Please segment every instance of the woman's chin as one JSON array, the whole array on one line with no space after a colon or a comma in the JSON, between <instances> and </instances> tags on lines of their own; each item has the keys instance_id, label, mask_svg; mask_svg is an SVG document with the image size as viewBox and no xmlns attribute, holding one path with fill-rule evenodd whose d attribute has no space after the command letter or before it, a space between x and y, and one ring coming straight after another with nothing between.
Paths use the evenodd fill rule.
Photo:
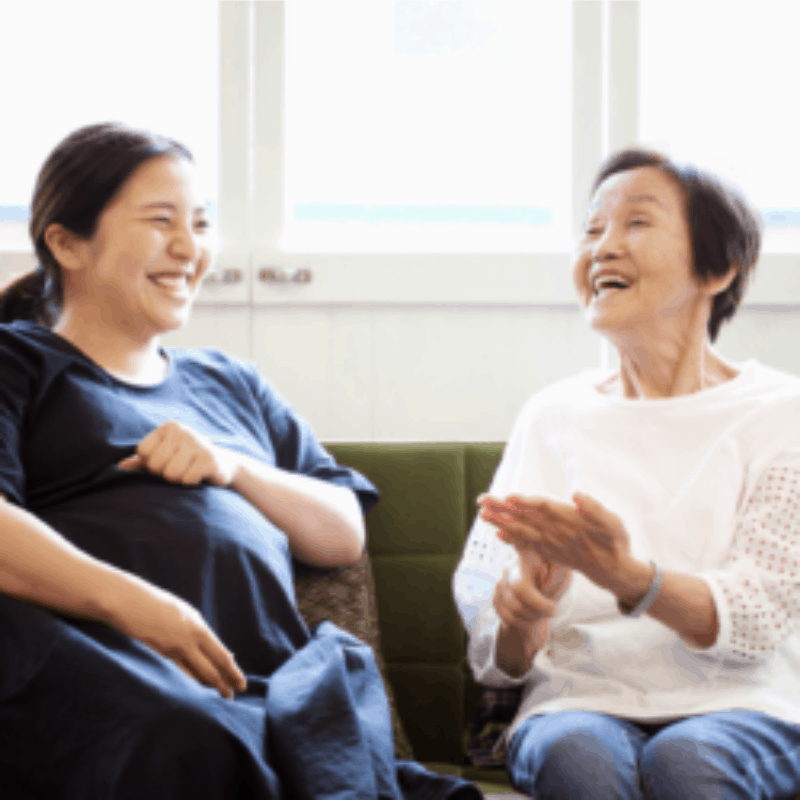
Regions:
<instances>
[{"instance_id":1,"label":"woman's chin","mask_svg":"<svg viewBox=\"0 0 800 800\"><path fill-rule=\"evenodd\" d=\"M191 306L178 310L172 310L168 313L163 313L151 315L147 321L147 327L152 331L153 335L158 336L179 330L184 327L189 321L191 314Z\"/></svg>"},{"instance_id":2,"label":"woman's chin","mask_svg":"<svg viewBox=\"0 0 800 800\"><path fill-rule=\"evenodd\" d=\"M607 333L613 331L620 322L614 318L616 316L595 307L590 304L585 310L585 320L588 326L597 333Z\"/></svg>"}]
</instances>

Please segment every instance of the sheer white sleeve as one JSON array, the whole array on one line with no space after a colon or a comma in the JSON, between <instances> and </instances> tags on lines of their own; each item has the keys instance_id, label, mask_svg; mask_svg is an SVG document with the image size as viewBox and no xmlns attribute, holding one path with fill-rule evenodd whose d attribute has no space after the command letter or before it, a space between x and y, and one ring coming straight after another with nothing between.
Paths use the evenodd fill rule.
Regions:
<instances>
[{"instance_id":1,"label":"sheer white sleeve","mask_svg":"<svg viewBox=\"0 0 800 800\"><path fill-rule=\"evenodd\" d=\"M494 589L505 568L509 567L509 579L516 580L519 576L519 560L515 549L497 538L495 528L477 517L472 528L460 563L453 578L453 587L456 604L469 635L468 659L475 681L485 686L502 687L519 685L532 679L538 673L534 666L524 675L514 679L496 665L496 640L500 622L492 601ZM572 591L568 589L559 600L557 615L551 619L551 629L555 629L570 612Z\"/></svg>"},{"instance_id":2,"label":"sheer white sleeve","mask_svg":"<svg viewBox=\"0 0 800 800\"><path fill-rule=\"evenodd\" d=\"M495 663L495 647L500 621L493 605L493 589L507 566L512 580L519 576L519 561L515 548L498 539L495 527L476 516L459 563L453 578L453 591L457 608L469 635L468 659L475 681L487 686L500 687L519 685L531 679L536 670L532 668L527 674L515 679L500 670ZM501 497L515 491L535 492L543 490L542 474L553 471L551 462L541 462L542 449L540 443L542 425L537 422L535 404L529 403L523 410L517 420L488 492ZM570 604L572 593L569 589L559 601L557 616L551 619L551 629L558 626Z\"/></svg>"},{"instance_id":3,"label":"sheer white sleeve","mask_svg":"<svg viewBox=\"0 0 800 800\"><path fill-rule=\"evenodd\" d=\"M719 571L707 572L700 575L709 583L716 605L719 628L716 644L706 652L742 661L765 661L784 640L795 631L800 613L800 458L793 455L774 462L761 476L739 518L729 557Z\"/></svg>"}]
</instances>

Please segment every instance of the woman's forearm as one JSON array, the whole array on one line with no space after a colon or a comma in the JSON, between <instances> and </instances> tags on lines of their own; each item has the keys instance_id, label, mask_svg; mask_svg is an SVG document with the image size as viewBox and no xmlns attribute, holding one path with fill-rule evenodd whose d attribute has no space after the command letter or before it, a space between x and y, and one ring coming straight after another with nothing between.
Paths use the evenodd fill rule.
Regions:
<instances>
[{"instance_id":1,"label":"woman's forearm","mask_svg":"<svg viewBox=\"0 0 800 800\"><path fill-rule=\"evenodd\" d=\"M265 464L242 455L230 486L256 507L266 517L286 533L293 555L301 561L317 566L341 566L357 561L363 550L365 539L365 527L360 505L353 491L316 478L290 472Z\"/></svg>"},{"instance_id":2,"label":"woman's forearm","mask_svg":"<svg viewBox=\"0 0 800 800\"><path fill-rule=\"evenodd\" d=\"M96 559L77 548L48 525L29 512L0 498L0 592L59 611L76 616L111 622L114 615L114 603L123 590L138 590L141 579Z\"/></svg>"},{"instance_id":3,"label":"woman's forearm","mask_svg":"<svg viewBox=\"0 0 800 800\"><path fill-rule=\"evenodd\" d=\"M710 647L715 643L718 632L718 620L713 596L707 582L696 576L665 570L658 595L646 613L669 627L691 644L701 647ZM604 585L626 604L633 605L647 593L654 572L650 565L630 558L624 566Z\"/></svg>"}]
</instances>

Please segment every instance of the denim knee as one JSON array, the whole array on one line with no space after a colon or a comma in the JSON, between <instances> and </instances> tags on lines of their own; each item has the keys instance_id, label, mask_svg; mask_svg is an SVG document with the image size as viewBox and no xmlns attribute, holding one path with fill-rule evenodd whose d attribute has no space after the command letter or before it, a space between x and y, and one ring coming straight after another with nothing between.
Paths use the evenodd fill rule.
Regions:
<instances>
[{"instance_id":1,"label":"denim knee","mask_svg":"<svg viewBox=\"0 0 800 800\"><path fill-rule=\"evenodd\" d=\"M662 733L643 746L640 757L640 772L646 797L652 800L680 797L684 800L707 800L711 798L724 798L728 800L748 800L751 796L744 776L725 767L726 754L713 745L688 736L666 734Z\"/></svg>"},{"instance_id":2,"label":"denim knee","mask_svg":"<svg viewBox=\"0 0 800 800\"><path fill-rule=\"evenodd\" d=\"M515 787L537 799L574 797L639 798L636 764L639 736L625 723L605 716L580 712L562 712L530 720L516 734L509 753L508 770Z\"/></svg>"}]
</instances>

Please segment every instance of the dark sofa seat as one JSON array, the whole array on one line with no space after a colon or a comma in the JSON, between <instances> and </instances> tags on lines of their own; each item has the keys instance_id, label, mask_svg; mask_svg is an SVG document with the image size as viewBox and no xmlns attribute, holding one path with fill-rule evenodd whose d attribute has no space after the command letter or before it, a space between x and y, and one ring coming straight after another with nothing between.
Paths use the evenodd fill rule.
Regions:
<instances>
[{"instance_id":1,"label":"dark sofa seat","mask_svg":"<svg viewBox=\"0 0 800 800\"><path fill-rule=\"evenodd\" d=\"M325 445L338 460L368 475L382 493L381 501L367 518L368 546L374 576L382 649L398 710L417 759L441 771L461 774L476 780L508 785L504 770L480 770L471 766L465 750L465 726L483 691L472 679L466 663L466 637L452 598L451 579L476 511L475 498L488 487L502 452L502 443L442 443L420 444L376 443L338 443Z\"/></svg>"}]
</instances>

